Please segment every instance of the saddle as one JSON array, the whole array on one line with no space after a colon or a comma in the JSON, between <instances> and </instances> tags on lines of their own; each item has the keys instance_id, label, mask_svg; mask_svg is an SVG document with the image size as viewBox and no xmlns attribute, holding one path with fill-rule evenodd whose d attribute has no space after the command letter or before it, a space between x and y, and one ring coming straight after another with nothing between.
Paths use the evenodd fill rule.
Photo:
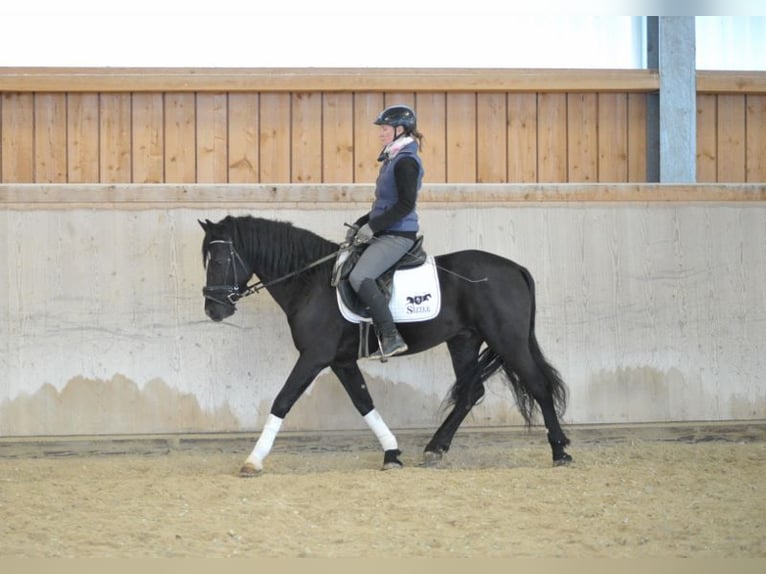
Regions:
<instances>
[{"instance_id":1,"label":"saddle","mask_svg":"<svg viewBox=\"0 0 766 574\"><path fill-rule=\"evenodd\" d=\"M368 245L363 243L349 251L344 251L339 253L336 261L331 285L337 288L341 300L352 313L364 318L369 318L369 314L365 307L348 281L349 274ZM376 281L379 287L387 299L390 303L394 275L397 270L411 269L423 265L428 257L423 247L423 236L419 236L411 248L392 266L381 275Z\"/></svg>"},{"instance_id":2,"label":"saddle","mask_svg":"<svg viewBox=\"0 0 766 574\"><path fill-rule=\"evenodd\" d=\"M421 235L407 253L395 264L383 273L376 281L385 296L396 322L408 322L429 320L436 316L440 309L440 291L433 257L427 255L422 246L424 240ZM348 276L367 245L362 245L350 251L344 250L338 253L331 284L336 287L339 309L346 320L359 325L360 335L358 353L359 358L369 358L371 349L370 341L378 336L372 334L372 322L366 307L360 300L348 281Z\"/></svg>"}]
</instances>

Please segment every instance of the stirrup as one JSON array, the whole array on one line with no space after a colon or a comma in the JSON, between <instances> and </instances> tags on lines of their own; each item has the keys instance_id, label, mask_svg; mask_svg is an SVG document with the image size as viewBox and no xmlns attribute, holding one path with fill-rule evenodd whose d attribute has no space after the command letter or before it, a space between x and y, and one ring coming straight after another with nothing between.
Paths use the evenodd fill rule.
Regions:
<instances>
[{"instance_id":1,"label":"stirrup","mask_svg":"<svg viewBox=\"0 0 766 574\"><path fill-rule=\"evenodd\" d=\"M408 350L408 346L401 336L398 332L391 337L395 339L394 343L398 343L394 347L390 352L383 354L383 337L376 332L378 343L378 350L368 356L371 359L378 359L382 362L386 362L388 358L405 352Z\"/></svg>"}]
</instances>

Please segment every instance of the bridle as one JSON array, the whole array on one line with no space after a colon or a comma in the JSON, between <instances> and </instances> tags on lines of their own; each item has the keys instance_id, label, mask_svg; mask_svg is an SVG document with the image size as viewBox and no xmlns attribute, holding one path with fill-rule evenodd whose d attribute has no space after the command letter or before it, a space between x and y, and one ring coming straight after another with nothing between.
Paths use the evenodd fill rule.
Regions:
<instances>
[{"instance_id":1,"label":"bridle","mask_svg":"<svg viewBox=\"0 0 766 574\"><path fill-rule=\"evenodd\" d=\"M235 306L236 302L243 297L248 296L270 286L302 273L324 262L337 257L340 252L350 249L353 246L343 243L338 250L326 256L322 257L299 269L265 283L262 280L240 289L237 271L237 262L243 270L247 270L247 265L234 247L232 240L211 240L208 244L225 244L229 245L228 264L233 270L233 285L215 285L203 287L202 291L205 299L224 305Z\"/></svg>"},{"instance_id":2,"label":"bridle","mask_svg":"<svg viewBox=\"0 0 766 574\"><path fill-rule=\"evenodd\" d=\"M251 288L240 289L240 284L237 270L238 264L244 270L248 269L245 263L234 247L232 240L212 240L208 244L227 244L229 249L227 266L231 268L233 272L233 284L215 285L203 287L202 291L205 299L221 304L235 306L236 301L252 292L247 291ZM227 277L229 276L227 268Z\"/></svg>"}]
</instances>

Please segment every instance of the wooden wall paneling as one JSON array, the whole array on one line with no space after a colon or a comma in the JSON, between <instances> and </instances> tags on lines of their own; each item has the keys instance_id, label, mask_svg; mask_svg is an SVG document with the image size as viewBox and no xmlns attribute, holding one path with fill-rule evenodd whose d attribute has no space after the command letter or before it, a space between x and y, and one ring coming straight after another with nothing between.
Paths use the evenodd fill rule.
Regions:
<instances>
[{"instance_id":1,"label":"wooden wall paneling","mask_svg":"<svg viewBox=\"0 0 766 574\"><path fill-rule=\"evenodd\" d=\"M446 105L447 119L447 136L446 141L447 163L447 183L475 183L477 178L476 151L476 124L477 120L476 103L476 93L470 92L462 93L448 93Z\"/></svg>"},{"instance_id":2,"label":"wooden wall paneling","mask_svg":"<svg viewBox=\"0 0 766 574\"><path fill-rule=\"evenodd\" d=\"M96 183L100 182L99 163L100 134L99 123L99 95L95 93L69 93L67 97L67 170L69 183Z\"/></svg>"},{"instance_id":3,"label":"wooden wall paneling","mask_svg":"<svg viewBox=\"0 0 766 574\"><path fill-rule=\"evenodd\" d=\"M746 177L748 183L766 183L766 95L746 95L746 115L747 131L746 154Z\"/></svg>"},{"instance_id":4,"label":"wooden wall paneling","mask_svg":"<svg viewBox=\"0 0 766 574\"><path fill-rule=\"evenodd\" d=\"M627 102L628 108L628 138L627 142L628 148L628 182L645 182L647 177L647 135L646 124L647 94L643 93L629 93Z\"/></svg>"},{"instance_id":5,"label":"wooden wall paneling","mask_svg":"<svg viewBox=\"0 0 766 574\"><path fill-rule=\"evenodd\" d=\"M745 169L746 116L745 109L745 95L739 94L718 94L717 99L717 147L719 151L717 165L717 181L722 183L745 182L746 178Z\"/></svg>"},{"instance_id":6,"label":"wooden wall paneling","mask_svg":"<svg viewBox=\"0 0 766 574\"><path fill-rule=\"evenodd\" d=\"M598 120L597 124L598 156L598 181L611 183L628 182L628 116L627 93L602 93L597 95L598 101Z\"/></svg>"},{"instance_id":7,"label":"wooden wall paneling","mask_svg":"<svg viewBox=\"0 0 766 574\"><path fill-rule=\"evenodd\" d=\"M379 138L379 129L373 122L384 106L384 98L382 93L376 92L360 92L353 95L354 121L354 183L374 183L378 175L379 167L377 159L382 147Z\"/></svg>"},{"instance_id":8,"label":"wooden wall paneling","mask_svg":"<svg viewBox=\"0 0 766 574\"><path fill-rule=\"evenodd\" d=\"M477 122L476 126L477 158L477 183L504 183L508 181L507 174L507 132L508 128L507 113L507 97L505 93L480 93L476 95Z\"/></svg>"},{"instance_id":9,"label":"wooden wall paneling","mask_svg":"<svg viewBox=\"0 0 766 574\"><path fill-rule=\"evenodd\" d=\"M353 183L354 173L354 128L353 95L349 93L325 93L323 97L321 118L323 127L322 134L322 182L327 183Z\"/></svg>"},{"instance_id":10,"label":"wooden wall paneling","mask_svg":"<svg viewBox=\"0 0 766 574\"><path fill-rule=\"evenodd\" d=\"M228 140L228 98L226 93L211 93L197 93L196 110L196 164L197 168L196 181L202 183L228 183Z\"/></svg>"},{"instance_id":11,"label":"wooden wall paneling","mask_svg":"<svg viewBox=\"0 0 766 574\"><path fill-rule=\"evenodd\" d=\"M538 181L542 183L562 183L567 181L567 95L562 93L539 93L538 98Z\"/></svg>"},{"instance_id":12,"label":"wooden wall paneling","mask_svg":"<svg viewBox=\"0 0 766 574\"><path fill-rule=\"evenodd\" d=\"M34 116L35 120L34 147L34 182L39 183L67 183L67 96L63 93L39 93L34 95Z\"/></svg>"},{"instance_id":13,"label":"wooden wall paneling","mask_svg":"<svg viewBox=\"0 0 766 574\"><path fill-rule=\"evenodd\" d=\"M264 93L260 94L260 120L259 147L260 153L261 183L278 183L291 182L291 131L289 127L291 123L291 95L287 93Z\"/></svg>"},{"instance_id":14,"label":"wooden wall paneling","mask_svg":"<svg viewBox=\"0 0 766 574\"><path fill-rule=\"evenodd\" d=\"M164 183L164 95L160 93L133 93L132 98L132 179L133 183Z\"/></svg>"},{"instance_id":15,"label":"wooden wall paneling","mask_svg":"<svg viewBox=\"0 0 766 574\"><path fill-rule=\"evenodd\" d=\"M229 183L256 183L260 182L259 145L259 93L229 93L228 124L229 154L228 179Z\"/></svg>"},{"instance_id":16,"label":"wooden wall paneling","mask_svg":"<svg viewBox=\"0 0 766 574\"><path fill-rule=\"evenodd\" d=\"M2 168L2 182L7 183L29 183L34 182L34 94L30 93L3 93L0 125L2 129L2 136L0 140L0 164Z\"/></svg>"},{"instance_id":17,"label":"wooden wall paneling","mask_svg":"<svg viewBox=\"0 0 766 574\"><path fill-rule=\"evenodd\" d=\"M164 160L165 168L165 183L193 183L197 180L196 151L196 93L166 93L165 98L165 112L164 116L165 140Z\"/></svg>"},{"instance_id":18,"label":"wooden wall paneling","mask_svg":"<svg viewBox=\"0 0 766 574\"><path fill-rule=\"evenodd\" d=\"M322 140L323 123L321 114L323 96L321 92L301 92L292 94L292 117L291 128L292 150L291 154L292 160L291 181L295 183L322 183L322 161L323 157Z\"/></svg>"},{"instance_id":19,"label":"wooden wall paneling","mask_svg":"<svg viewBox=\"0 0 766 574\"><path fill-rule=\"evenodd\" d=\"M416 105L418 129L423 135L422 148L420 153L424 169L424 183L446 183L447 172L446 161L446 94L442 92L425 92L417 94Z\"/></svg>"},{"instance_id":20,"label":"wooden wall paneling","mask_svg":"<svg viewBox=\"0 0 766 574\"><path fill-rule=\"evenodd\" d=\"M567 97L567 135L568 163L567 182L594 182L598 180L598 95L593 93L569 93Z\"/></svg>"},{"instance_id":21,"label":"wooden wall paneling","mask_svg":"<svg viewBox=\"0 0 766 574\"><path fill-rule=\"evenodd\" d=\"M717 96L713 94L703 94L696 97L697 110L696 131L696 176L697 182L704 183L716 182L718 178L717 171L718 154L717 119Z\"/></svg>"},{"instance_id":22,"label":"wooden wall paneling","mask_svg":"<svg viewBox=\"0 0 766 574\"><path fill-rule=\"evenodd\" d=\"M508 181L512 183L536 183L538 175L537 161L538 145L537 138L538 122L537 93L508 93L507 98L508 103L507 162Z\"/></svg>"},{"instance_id":23,"label":"wooden wall paneling","mask_svg":"<svg viewBox=\"0 0 766 574\"><path fill-rule=\"evenodd\" d=\"M131 93L104 93L99 95L99 120L100 130L99 163L100 181L106 183L128 183L132 182L131 157Z\"/></svg>"},{"instance_id":24,"label":"wooden wall paneling","mask_svg":"<svg viewBox=\"0 0 766 574\"><path fill-rule=\"evenodd\" d=\"M384 106L374 114L374 116L370 118L370 122L373 122L375 118L383 109L395 105L406 105L412 108L417 112L416 105L416 97L414 92L391 92L384 94Z\"/></svg>"}]
</instances>

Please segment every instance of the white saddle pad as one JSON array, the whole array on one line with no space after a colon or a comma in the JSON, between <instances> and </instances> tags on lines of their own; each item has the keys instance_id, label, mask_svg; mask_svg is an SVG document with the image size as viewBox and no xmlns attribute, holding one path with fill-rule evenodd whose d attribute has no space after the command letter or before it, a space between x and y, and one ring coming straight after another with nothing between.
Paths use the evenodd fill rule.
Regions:
<instances>
[{"instance_id":1,"label":"white saddle pad","mask_svg":"<svg viewBox=\"0 0 766 574\"><path fill-rule=\"evenodd\" d=\"M435 318L439 314L441 303L441 296L437 270L433 256L429 255L423 265L412 269L398 270L394 273L391 299L389 305L395 322L399 323L423 321ZM369 318L362 317L349 309L341 299L339 290L336 290L339 308L344 318L352 323L371 322Z\"/></svg>"}]
</instances>

